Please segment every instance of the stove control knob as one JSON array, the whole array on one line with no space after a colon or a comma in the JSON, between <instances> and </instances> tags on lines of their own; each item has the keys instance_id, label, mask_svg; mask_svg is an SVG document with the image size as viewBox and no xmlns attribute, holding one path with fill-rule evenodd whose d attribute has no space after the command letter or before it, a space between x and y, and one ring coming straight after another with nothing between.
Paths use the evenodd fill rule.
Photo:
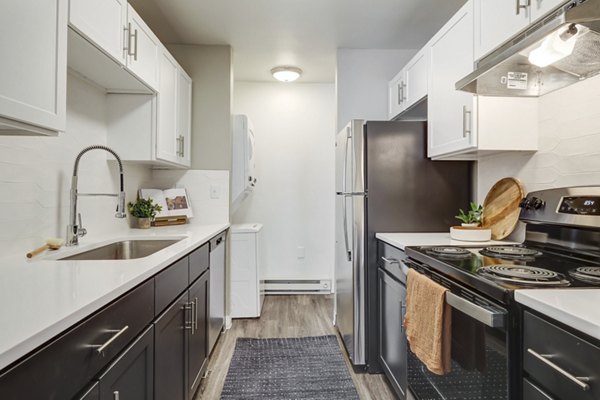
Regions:
<instances>
[{"instance_id":1,"label":"stove control knob","mask_svg":"<svg viewBox=\"0 0 600 400\"><path fill-rule=\"evenodd\" d=\"M531 205L531 201L527 198L523 198L519 204L519 207L525 209L529 209Z\"/></svg>"},{"instance_id":2,"label":"stove control knob","mask_svg":"<svg viewBox=\"0 0 600 400\"><path fill-rule=\"evenodd\" d=\"M541 199L534 197L533 196L531 203L533 204L531 204L534 209L538 210L544 207L546 202Z\"/></svg>"}]
</instances>

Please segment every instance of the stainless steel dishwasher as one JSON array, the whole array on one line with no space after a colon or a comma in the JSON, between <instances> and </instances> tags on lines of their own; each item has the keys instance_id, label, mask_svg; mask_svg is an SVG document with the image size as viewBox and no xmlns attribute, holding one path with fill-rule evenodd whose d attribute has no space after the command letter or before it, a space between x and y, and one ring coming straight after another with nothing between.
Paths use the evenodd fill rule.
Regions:
<instances>
[{"instance_id":1,"label":"stainless steel dishwasher","mask_svg":"<svg viewBox=\"0 0 600 400\"><path fill-rule=\"evenodd\" d=\"M225 253L226 231L210 239L210 270L209 303L208 351L210 355L218 338L223 328L225 319Z\"/></svg>"}]
</instances>

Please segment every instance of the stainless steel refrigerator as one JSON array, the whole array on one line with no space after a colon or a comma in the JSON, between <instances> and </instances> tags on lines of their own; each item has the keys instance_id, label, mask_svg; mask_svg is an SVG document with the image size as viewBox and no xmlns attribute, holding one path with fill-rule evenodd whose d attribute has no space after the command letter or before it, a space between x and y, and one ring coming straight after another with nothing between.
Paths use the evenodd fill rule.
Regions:
<instances>
[{"instance_id":1,"label":"stainless steel refrigerator","mask_svg":"<svg viewBox=\"0 0 600 400\"><path fill-rule=\"evenodd\" d=\"M456 224L454 217L458 209L467 207L472 195L472 178L471 163L463 161L431 161L426 157L427 129L425 122L384 121L352 120L336 137L336 213L335 324L343 340L350 359L355 366L365 367L369 372L381 372L378 360L378 314L376 232L447 232L450 226Z\"/></svg>"}]
</instances>

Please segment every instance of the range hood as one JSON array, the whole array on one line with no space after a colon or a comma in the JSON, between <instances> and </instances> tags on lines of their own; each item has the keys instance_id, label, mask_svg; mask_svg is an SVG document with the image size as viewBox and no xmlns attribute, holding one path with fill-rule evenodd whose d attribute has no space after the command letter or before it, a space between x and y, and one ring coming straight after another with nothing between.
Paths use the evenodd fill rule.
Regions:
<instances>
[{"instance_id":1,"label":"range hood","mask_svg":"<svg viewBox=\"0 0 600 400\"><path fill-rule=\"evenodd\" d=\"M600 73L600 0L572 0L549 14L525 30L516 35L487 56L477 62L475 71L456 83L456 89L482 95L514 97L537 97L596 75Z\"/></svg>"}]
</instances>

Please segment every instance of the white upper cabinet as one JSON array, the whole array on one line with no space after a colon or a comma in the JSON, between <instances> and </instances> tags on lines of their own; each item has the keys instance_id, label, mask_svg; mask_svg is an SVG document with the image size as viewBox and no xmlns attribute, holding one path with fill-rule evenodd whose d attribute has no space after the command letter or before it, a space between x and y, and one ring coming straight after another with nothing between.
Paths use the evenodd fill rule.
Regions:
<instances>
[{"instance_id":1,"label":"white upper cabinet","mask_svg":"<svg viewBox=\"0 0 600 400\"><path fill-rule=\"evenodd\" d=\"M428 46L426 46L418 52L393 79L389 82L388 87L389 98L388 103L388 115L389 119L404 119L399 115L410 109L427 95L428 86L429 50Z\"/></svg>"},{"instance_id":2,"label":"white upper cabinet","mask_svg":"<svg viewBox=\"0 0 600 400\"><path fill-rule=\"evenodd\" d=\"M182 167L187 168L191 166L191 108L192 82L190 78L164 46L160 46L158 68L159 74L157 95L108 94L108 143L120 156L125 161L149 164L164 167Z\"/></svg>"},{"instance_id":3,"label":"white upper cabinet","mask_svg":"<svg viewBox=\"0 0 600 400\"><path fill-rule=\"evenodd\" d=\"M159 67L159 92L157 96L157 118L156 155L157 159L189 167L191 163L190 141L191 137L191 79L179 65L166 49L162 48Z\"/></svg>"},{"instance_id":4,"label":"white upper cabinet","mask_svg":"<svg viewBox=\"0 0 600 400\"><path fill-rule=\"evenodd\" d=\"M531 22L535 21L552 10L567 2L566 0L531 0L531 7L530 5L531 12Z\"/></svg>"},{"instance_id":5,"label":"white upper cabinet","mask_svg":"<svg viewBox=\"0 0 600 400\"><path fill-rule=\"evenodd\" d=\"M69 13L69 23L75 30L102 49L112 57L124 66L126 62L124 48L124 28L127 23L127 19L128 5L127 0L70 0Z\"/></svg>"},{"instance_id":6,"label":"white upper cabinet","mask_svg":"<svg viewBox=\"0 0 600 400\"><path fill-rule=\"evenodd\" d=\"M21 134L53 135L65 129L66 113L67 26L68 10L68 0L13 0L2 2L0 17L0 49L2 49L2 60L0 64L0 133Z\"/></svg>"},{"instance_id":7,"label":"white upper cabinet","mask_svg":"<svg viewBox=\"0 0 600 400\"><path fill-rule=\"evenodd\" d=\"M476 60L493 50L513 35L524 28L529 24L531 12L529 6L525 5L531 0L474 0L475 12L475 44L474 51Z\"/></svg>"},{"instance_id":8,"label":"white upper cabinet","mask_svg":"<svg viewBox=\"0 0 600 400\"><path fill-rule=\"evenodd\" d=\"M538 146L538 102L536 98L511 98L476 96L455 89L455 83L473 70L473 2L468 2L434 37L430 42L430 68L428 98L428 156L435 159L456 160L475 160L486 155L507 151L536 151Z\"/></svg>"},{"instance_id":9,"label":"white upper cabinet","mask_svg":"<svg viewBox=\"0 0 600 400\"><path fill-rule=\"evenodd\" d=\"M110 93L152 93L158 91L158 59L160 42L131 6L124 0L71 0L69 19L69 45L68 64L71 69L87 79L104 88Z\"/></svg>"},{"instance_id":10,"label":"white upper cabinet","mask_svg":"<svg viewBox=\"0 0 600 400\"><path fill-rule=\"evenodd\" d=\"M511 37L528 26L528 25L567 1L563 0L475 0L475 59L479 59L485 56Z\"/></svg>"},{"instance_id":11,"label":"white upper cabinet","mask_svg":"<svg viewBox=\"0 0 600 400\"><path fill-rule=\"evenodd\" d=\"M177 108L177 113L178 117L177 122L177 131L178 140L177 142L180 148L178 155L178 162L183 165L189 167L191 166L191 132L192 82L191 78L187 75L183 69L179 68L178 71L178 85Z\"/></svg>"},{"instance_id":12,"label":"white upper cabinet","mask_svg":"<svg viewBox=\"0 0 600 400\"><path fill-rule=\"evenodd\" d=\"M126 32L127 36L126 41L125 48L127 56L127 64L128 68L149 86L154 89L158 89L158 66L160 42L154 34L132 7L129 4L127 15L128 24Z\"/></svg>"},{"instance_id":13,"label":"white upper cabinet","mask_svg":"<svg viewBox=\"0 0 600 400\"><path fill-rule=\"evenodd\" d=\"M398 116L405 108L404 104L405 104L404 92L405 88L405 70L401 70L388 84L388 116L390 120L391 120Z\"/></svg>"},{"instance_id":14,"label":"white upper cabinet","mask_svg":"<svg viewBox=\"0 0 600 400\"><path fill-rule=\"evenodd\" d=\"M161 52L159 59L159 92L157 96L158 118L158 127L156 147L156 155L158 159L171 162L177 162L178 158L179 149L176 132L177 128L177 93L178 71L178 64L166 50Z\"/></svg>"},{"instance_id":15,"label":"white upper cabinet","mask_svg":"<svg viewBox=\"0 0 600 400\"><path fill-rule=\"evenodd\" d=\"M429 58L429 48L426 46L411 59L404 69L406 82L405 89L405 96L406 108L409 108L413 105L427 96L428 90Z\"/></svg>"},{"instance_id":16,"label":"white upper cabinet","mask_svg":"<svg viewBox=\"0 0 600 400\"><path fill-rule=\"evenodd\" d=\"M468 1L430 41L430 57L428 111L428 156L433 157L466 149L475 146L473 131L473 94L455 90L455 82L473 70L473 3Z\"/></svg>"}]
</instances>

